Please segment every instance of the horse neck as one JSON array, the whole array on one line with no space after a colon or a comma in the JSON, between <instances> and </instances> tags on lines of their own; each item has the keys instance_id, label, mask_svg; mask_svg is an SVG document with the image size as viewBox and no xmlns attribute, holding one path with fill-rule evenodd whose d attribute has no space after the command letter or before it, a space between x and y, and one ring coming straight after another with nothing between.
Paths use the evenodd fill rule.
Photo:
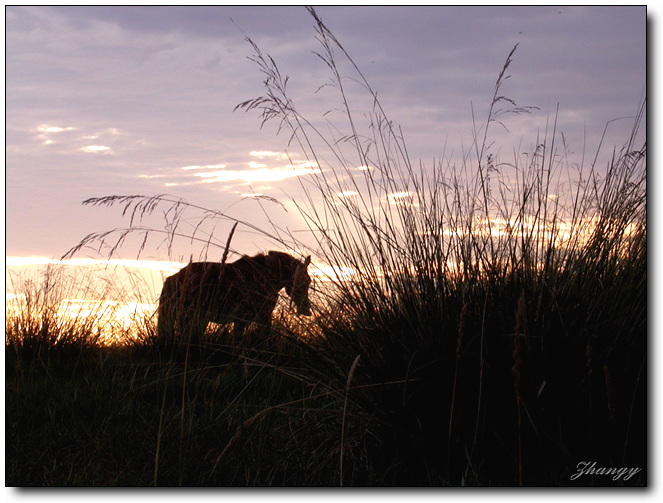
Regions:
<instances>
[{"instance_id":1,"label":"horse neck","mask_svg":"<svg viewBox=\"0 0 663 503\"><path fill-rule=\"evenodd\" d=\"M278 281L279 289L286 287L292 286L295 274L298 264L295 260L290 257L281 257L278 262L279 266L274 270L270 271L274 278Z\"/></svg>"}]
</instances>

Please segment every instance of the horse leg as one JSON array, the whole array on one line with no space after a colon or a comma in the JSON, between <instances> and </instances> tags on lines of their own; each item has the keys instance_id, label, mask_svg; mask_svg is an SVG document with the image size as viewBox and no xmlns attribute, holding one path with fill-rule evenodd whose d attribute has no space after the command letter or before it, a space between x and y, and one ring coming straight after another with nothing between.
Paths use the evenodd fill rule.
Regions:
<instances>
[{"instance_id":1,"label":"horse leg","mask_svg":"<svg viewBox=\"0 0 663 503\"><path fill-rule=\"evenodd\" d=\"M166 306L162 302L159 307L158 313L157 326L157 336L158 340L163 341L167 340L168 338L172 338L174 331L174 319Z\"/></svg>"},{"instance_id":2,"label":"horse leg","mask_svg":"<svg viewBox=\"0 0 663 503\"><path fill-rule=\"evenodd\" d=\"M180 342L185 344L189 353L194 349L199 352L204 334L208 323L206 318L202 317L198 312L192 315L190 314L184 315L183 313L179 318Z\"/></svg>"}]
</instances>

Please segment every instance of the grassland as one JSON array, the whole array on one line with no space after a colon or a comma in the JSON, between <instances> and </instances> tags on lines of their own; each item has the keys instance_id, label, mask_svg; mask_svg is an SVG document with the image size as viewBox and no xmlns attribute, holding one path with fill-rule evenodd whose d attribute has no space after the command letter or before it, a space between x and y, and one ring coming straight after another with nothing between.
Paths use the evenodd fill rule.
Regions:
<instances>
[{"instance_id":1,"label":"grassland","mask_svg":"<svg viewBox=\"0 0 663 503\"><path fill-rule=\"evenodd\" d=\"M577 271L528 280L521 271L502 279L449 280L444 286L416 276L398 279L419 290L399 299L381 298L363 286L343 303L354 315L343 317L319 314L313 327L295 326L286 318L277 319L272 341L256 340L250 332L242 341L231 341L225 330L210 332L203 348L162 343L155 337L151 319L144 320L143 337L111 346L100 344L94 319L60 320L51 305L8 318L6 328L6 483L19 486L118 485L254 486L519 485L645 485L646 470L631 480L618 482L599 476L568 480L578 462L591 459L601 466L646 466L647 439L646 346L646 242L628 248L633 254L587 272Z\"/></svg>"},{"instance_id":2,"label":"grassland","mask_svg":"<svg viewBox=\"0 0 663 503\"><path fill-rule=\"evenodd\" d=\"M322 46L320 56L328 66L346 109L343 133L330 138L295 109L275 62L252 43L254 59L267 79L265 95L240 105L277 121L309 159L325 169L302 182L306 197L296 203L315 241L307 246L318 261L355 274L333 278L316 292L315 317L305 322L278 315L268 341L251 334L233 341L226 327L215 327L199 347L157 339L152 318L142 319L138 336L110 346L99 343L93 318L65 324L47 301L8 316L6 326L6 484L25 486L95 485L276 486L642 486L647 484L647 315L646 144L637 144L645 103L634 121L633 133L606 165L569 166L556 150L558 134L554 125L529 155L505 162L491 151L490 130L510 115L529 112L502 94L513 50L499 75L486 121L476 129L471 153L459 167L441 163L419 169L410 162L402 135L384 113L373 91L337 41L312 10ZM368 134L360 134L337 60L340 53L373 99ZM179 210L165 213L176 218L187 204L161 197L110 197L89 202L121 206L137 219L164 205ZM597 474L571 479L579 463L588 461L600 467L641 467L629 481ZM110 233L100 233L81 242L108 241ZM204 219L227 219L223 213L206 210ZM294 237L283 249L304 248ZM133 228L119 230L119 244ZM289 235L272 228L268 236ZM46 279L33 298L51 283ZM178 228L171 219L164 228Z\"/></svg>"}]
</instances>

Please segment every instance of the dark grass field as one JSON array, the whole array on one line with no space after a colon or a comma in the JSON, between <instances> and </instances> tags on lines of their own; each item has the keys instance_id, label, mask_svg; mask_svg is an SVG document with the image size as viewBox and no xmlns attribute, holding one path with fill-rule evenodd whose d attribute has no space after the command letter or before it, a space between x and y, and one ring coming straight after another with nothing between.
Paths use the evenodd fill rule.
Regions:
<instances>
[{"instance_id":1,"label":"dark grass field","mask_svg":"<svg viewBox=\"0 0 663 503\"><path fill-rule=\"evenodd\" d=\"M147 322L145 337L113 346L101 345L84 323L76 336L28 332L8 317L6 336L6 484L12 486L337 486L518 486L643 486L647 480L647 394L646 249L644 240L636 256L586 277L560 275L535 281L517 275L495 280L481 278L442 286L414 277L403 279L420 289L414 298L345 297L342 301L352 316L318 315L308 331L277 320L269 341L249 331L241 341L232 341L227 328L208 333L200 348L158 340ZM629 481L596 474L571 479L580 462L596 462L597 467L641 467ZM35 312L42 325L49 315ZM56 319L45 325L57 328Z\"/></svg>"}]
</instances>

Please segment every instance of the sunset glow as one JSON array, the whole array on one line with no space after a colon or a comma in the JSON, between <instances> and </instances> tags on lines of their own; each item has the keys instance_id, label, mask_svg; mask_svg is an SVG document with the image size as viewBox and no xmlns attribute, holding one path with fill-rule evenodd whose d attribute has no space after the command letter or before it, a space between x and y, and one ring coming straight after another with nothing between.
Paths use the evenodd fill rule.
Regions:
<instances>
[{"instance_id":1,"label":"sunset glow","mask_svg":"<svg viewBox=\"0 0 663 503\"><path fill-rule=\"evenodd\" d=\"M130 338L140 335L144 328L144 320L151 318L157 309L155 304L146 303L74 298L66 298L51 306L28 304L25 294L12 294L6 293L6 315L8 320L12 318L20 323L26 323L43 322L46 317L51 321L56 323L60 331L66 331L65 327L69 327L73 330L91 330L100 336L99 343L108 344L127 342Z\"/></svg>"},{"instance_id":2,"label":"sunset glow","mask_svg":"<svg viewBox=\"0 0 663 503\"><path fill-rule=\"evenodd\" d=\"M157 271L162 271L170 275L186 265L185 263L163 261L120 259L98 259L79 257L63 260L37 256L23 257L8 256L5 261L7 267L16 266L62 265L77 266L115 266L139 268Z\"/></svg>"}]
</instances>

